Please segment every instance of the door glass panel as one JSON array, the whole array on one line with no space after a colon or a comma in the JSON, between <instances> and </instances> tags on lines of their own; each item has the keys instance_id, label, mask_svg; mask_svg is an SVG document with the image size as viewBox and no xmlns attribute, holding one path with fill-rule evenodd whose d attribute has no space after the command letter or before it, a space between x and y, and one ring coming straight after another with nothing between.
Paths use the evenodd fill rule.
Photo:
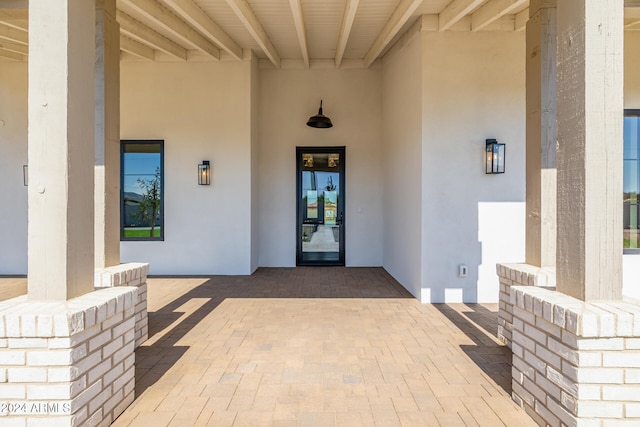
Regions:
<instances>
[{"instance_id":1,"label":"door glass panel","mask_svg":"<svg viewBox=\"0 0 640 427\"><path fill-rule=\"evenodd\" d=\"M300 229L298 235L301 241L299 242L298 259L298 264L344 264L343 237L343 201L341 197L343 167L340 153L301 151L299 162L301 166L299 173L300 187L299 214L298 225Z\"/></svg>"}]
</instances>

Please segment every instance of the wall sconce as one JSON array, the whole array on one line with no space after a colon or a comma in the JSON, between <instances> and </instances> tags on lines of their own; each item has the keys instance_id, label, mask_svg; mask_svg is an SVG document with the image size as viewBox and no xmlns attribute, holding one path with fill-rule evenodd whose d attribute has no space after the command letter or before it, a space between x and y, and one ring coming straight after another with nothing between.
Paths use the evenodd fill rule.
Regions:
<instances>
[{"instance_id":1,"label":"wall sconce","mask_svg":"<svg viewBox=\"0 0 640 427\"><path fill-rule=\"evenodd\" d=\"M24 186L28 186L28 165L23 165L23 184Z\"/></svg>"},{"instance_id":2,"label":"wall sconce","mask_svg":"<svg viewBox=\"0 0 640 427\"><path fill-rule=\"evenodd\" d=\"M333 126L330 118L323 115L322 101L321 99L319 111L317 115L310 117L307 123L308 126L316 128L330 128Z\"/></svg>"},{"instance_id":3,"label":"wall sconce","mask_svg":"<svg viewBox=\"0 0 640 427\"><path fill-rule=\"evenodd\" d=\"M201 164L198 165L198 185L210 185L211 174L211 170L210 161L204 159Z\"/></svg>"},{"instance_id":4,"label":"wall sconce","mask_svg":"<svg viewBox=\"0 0 640 427\"><path fill-rule=\"evenodd\" d=\"M500 174L505 172L505 143L498 143L496 139L486 139L485 157L486 169L486 174Z\"/></svg>"}]
</instances>

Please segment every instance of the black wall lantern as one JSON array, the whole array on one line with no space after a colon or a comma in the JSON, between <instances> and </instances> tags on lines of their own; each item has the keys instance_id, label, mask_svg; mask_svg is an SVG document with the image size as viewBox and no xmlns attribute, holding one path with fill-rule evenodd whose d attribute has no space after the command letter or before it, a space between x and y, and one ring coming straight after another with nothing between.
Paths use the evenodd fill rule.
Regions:
<instances>
[{"instance_id":1,"label":"black wall lantern","mask_svg":"<svg viewBox=\"0 0 640 427\"><path fill-rule=\"evenodd\" d=\"M317 115L310 117L307 123L308 126L316 128L330 128L333 126L331 120L327 117L323 115L322 101L321 99L319 111Z\"/></svg>"},{"instance_id":2,"label":"black wall lantern","mask_svg":"<svg viewBox=\"0 0 640 427\"><path fill-rule=\"evenodd\" d=\"M211 168L209 160L203 160L201 164L198 165L198 185L210 185L211 173Z\"/></svg>"},{"instance_id":3,"label":"black wall lantern","mask_svg":"<svg viewBox=\"0 0 640 427\"><path fill-rule=\"evenodd\" d=\"M505 143L498 143L496 139L486 139L485 158L486 170L486 174L500 174L505 172Z\"/></svg>"}]
</instances>

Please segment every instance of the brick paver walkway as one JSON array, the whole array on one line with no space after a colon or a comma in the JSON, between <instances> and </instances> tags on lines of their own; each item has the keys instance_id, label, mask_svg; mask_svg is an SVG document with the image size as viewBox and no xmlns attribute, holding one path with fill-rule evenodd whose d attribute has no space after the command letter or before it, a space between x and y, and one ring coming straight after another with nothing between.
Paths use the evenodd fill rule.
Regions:
<instances>
[{"instance_id":1,"label":"brick paver walkway","mask_svg":"<svg viewBox=\"0 0 640 427\"><path fill-rule=\"evenodd\" d=\"M114 426L424 426L533 426L533 421L510 400L510 351L496 341L497 305L472 304L424 305L415 300L383 270L378 268L317 268L261 269L249 277L150 278L148 287L150 339L136 351L136 401L115 421Z\"/></svg>"}]
</instances>

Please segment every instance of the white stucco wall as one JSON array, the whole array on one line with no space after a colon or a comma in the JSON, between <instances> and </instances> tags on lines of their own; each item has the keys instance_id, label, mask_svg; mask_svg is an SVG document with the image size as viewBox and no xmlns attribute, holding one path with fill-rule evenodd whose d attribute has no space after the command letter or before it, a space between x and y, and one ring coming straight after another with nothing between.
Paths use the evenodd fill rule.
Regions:
<instances>
[{"instance_id":1,"label":"white stucco wall","mask_svg":"<svg viewBox=\"0 0 640 427\"><path fill-rule=\"evenodd\" d=\"M383 87L385 182L384 267L422 302L452 302L497 301L498 287L495 264L502 261L516 262L524 260L525 128L524 33L487 32L483 33L422 31L412 35L411 30L384 58L384 83ZM486 138L495 138L507 144L506 174L494 176L484 174L483 152ZM468 275L464 278L457 277L459 264L467 265Z\"/></svg>"},{"instance_id":2,"label":"white stucco wall","mask_svg":"<svg viewBox=\"0 0 640 427\"><path fill-rule=\"evenodd\" d=\"M394 47L383 59L383 129L384 223L384 268L417 298L421 299L422 270L421 266L422 216L422 160L423 153L421 144L422 132L421 118L422 110L421 37L417 27L413 27Z\"/></svg>"},{"instance_id":3,"label":"white stucco wall","mask_svg":"<svg viewBox=\"0 0 640 427\"><path fill-rule=\"evenodd\" d=\"M424 232L422 261L425 273L423 277L424 300L434 302L478 302L498 301L498 284L495 268L496 262L520 262L524 260L525 134L525 32L447 32L423 31L423 151L424 185L423 216ZM506 173L501 175L486 175L484 169L484 150L487 137L506 143ZM468 265L468 277L458 278L458 264Z\"/></svg>"},{"instance_id":4,"label":"white stucco wall","mask_svg":"<svg viewBox=\"0 0 640 427\"><path fill-rule=\"evenodd\" d=\"M7 274L27 274L27 189L23 182L23 165L27 165L27 88L28 80L26 63L0 62L0 275Z\"/></svg>"},{"instance_id":5,"label":"white stucco wall","mask_svg":"<svg viewBox=\"0 0 640 427\"><path fill-rule=\"evenodd\" d=\"M296 146L346 146L346 197L345 202L346 266L382 266L382 165L381 142L382 124L381 68L375 65L369 69L335 69L331 60L326 66L315 64L310 70L282 68L277 70L266 64L260 71L259 148L259 228L260 266L277 267L295 266L296 240ZM317 114L320 99L324 99L324 114L332 119L334 127L329 129L316 129L305 126L309 117Z\"/></svg>"},{"instance_id":6,"label":"white stucco wall","mask_svg":"<svg viewBox=\"0 0 640 427\"><path fill-rule=\"evenodd\" d=\"M255 271L259 266L259 176L258 172L259 168L259 140L260 136L259 131L259 60L253 55L251 61L251 173L251 254L250 271Z\"/></svg>"},{"instance_id":7,"label":"white stucco wall","mask_svg":"<svg viewBox=\"0 0 640 427\"><path fill-rule=\"evenodd\" d=\"M164 242L129 241L121 243L121 262L141 261L150 263L150 274L249 274L253 271L251 260L252 215L251 166L252 162L251 89L251 60L239 62L190 63L136 62L121 62L121 139L164 139L165 188L164 193ZM210 160L212 165L212 181L210 186L198 186L197 181L197 165L203 160Z\"/></svg>"}]
</instances>

